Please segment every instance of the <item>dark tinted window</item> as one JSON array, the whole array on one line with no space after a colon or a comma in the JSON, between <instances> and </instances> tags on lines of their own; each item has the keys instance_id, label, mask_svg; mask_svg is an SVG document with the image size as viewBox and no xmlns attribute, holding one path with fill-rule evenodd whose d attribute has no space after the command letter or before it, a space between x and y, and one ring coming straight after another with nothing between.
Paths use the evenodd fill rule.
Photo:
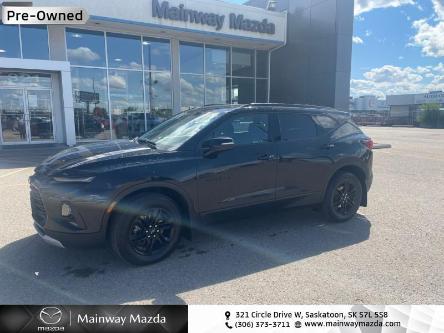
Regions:
<instances>
[{"instance_id":1,"label":"dark tinted window","mask_svg":"<svg viewBox=\"0 0 444 333\"><path fill-rule=\"evenodd\" d=\"M269 126L268 115L264 114L250 114L246 115L239 115L232 117L225 121L214 130L212 132L210 136L211 138L224 137L228 137L233 138L235 144L239 144L243 145L264 143L265 142L269 142Z\"/></svg>"},{"instance_id":2,"label":"dark tinted window","mask_svg":"<svg viewBox=\"0 0 444 333\"><path fill-rule=\"evenodd\" d=\"M317 136L317 131L316 126L313 120L310 116L301 114L287 113L283 113L279 115L279 119L281 131L281 135L282 141L286 142L304 139L312 138Z\"/></svg>"},{"instance_id":3,"label":"dark tinted window","mask_svg":"<svg viewBox=\"0 0 444 333\"><path fill-rule=\"evenodd\" d=\"M255 54L254 50L242 49L232 49L232 75L242 77L255 77Z\"/></svg>"},{"instance_id":4,"label":"dark tinted window","mask_svg":"<svg viewBox=\"0 0 444 333\"><path fill-rule=\"evenodd\" d=\"M255 79L237 78L232 78L232 104L244 104L253 103L255 100Z\"/></svg>"},{"instance_id":5,"label":"dark tinted window","mask_svg":"<svg viewBox=\"0 0 444 333\"><path fill-rule=\"evenodd\" d=\"M268 64L268 51L257 51L256 72L256 74L258 78L267 78L268 76L269 65Z\"/></svg>"},{"instance_id":6,"label":"dark tinted window","mask_svg":"<svg viewBox=\"0 0 444 333\"><path fill-rule=\"evenodd\" d=\"M317 125L318 125L318 129L320 134L324 134L329 132L334 129L338 126L338 123L332 118L328 116L324 115L317 115L312 117Z\"/></svg>"},{"instance_id":7,"label":"dark tinted window","mask_svg":"<svg viewBox=\"0 0 444 333\"><path fill-rule=\"evenodd\" d=\"M348 122L346 123L336 130L332 136L333 139L339 139L350 135L363 133L361 131L361 130L354 125Z\"/></svg>"}]
</instances>

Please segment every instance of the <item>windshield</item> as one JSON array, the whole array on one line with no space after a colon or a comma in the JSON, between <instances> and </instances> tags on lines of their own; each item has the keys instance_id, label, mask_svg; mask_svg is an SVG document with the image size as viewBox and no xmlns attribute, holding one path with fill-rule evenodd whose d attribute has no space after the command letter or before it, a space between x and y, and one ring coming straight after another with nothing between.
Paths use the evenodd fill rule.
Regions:
<instances>
[{"instance_id":1,"label":"windshield","mask_svg":"<svg viewBox=\"0 0 444 333\"><path fill-rule=\"evenodd\" d=\"M144 143L149 144L158 149L171 151L177 149L195 135L214 121L224 115L226 110L213 110L204 109L196 111L180 113L172 118L166 121L137 139L138 142L142 144Z\"/></svg>"}]
</instances>

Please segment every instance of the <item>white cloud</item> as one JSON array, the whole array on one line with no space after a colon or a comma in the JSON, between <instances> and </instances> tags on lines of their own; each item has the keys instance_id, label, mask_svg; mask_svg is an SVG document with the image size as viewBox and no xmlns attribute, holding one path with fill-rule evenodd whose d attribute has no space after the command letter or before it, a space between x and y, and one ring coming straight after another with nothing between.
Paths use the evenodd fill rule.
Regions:
<instances>
[{"instance_id":1,"label":"white cloud","mask_svg":"<svg viewBox=\"0 0 444 333\"><path fill-rule=\"evenodd\" d=\"M412 43L413 45L421 48L423 55L433 57L440 57L444 56L444 21L440 21L434 25L429 23L427 19L422 19L414 22L413 27L417 30L416 35L412 37Z\"/></svg>"},{"instance_id":2,"label":"white cloud","mask_svg":"<svg viewBox=\"0 0 444 333\"><path fill-rule=\"evenodd\" d=\"M80 48L72 49L68 49L67 53L69 58L74 60L78 60L88 62L92 62L100 59L100 56L96 53L87 47L78 47Z\"/></svg>"},{"instance_id":3,"label":"white cloud","mask_svg":"<svg viewBox=\"0 0 444 333\"><path fill-rule=\"evenodd\" d=\"M436 66L418 67L399 67L390 65L386 65L381 67L372 69L363 74L363 79L351 79L351 94L354 96L369 95L375 95L383 99L386 95L412 93L419 93L440 90L444 90L444 64L440 63Z\"/></svg>"},{"instance_id":4,"label":"white cloud","mask_svg":"<svg viewBox=\"0 0 444 333\"><path fill-rule=\"evenodd\" d=\"M119 89L126 89L127 87L127 82L124 77L120 76L116 74L117 75L110 75L109 78L109 84L110 88Z\"/></svg>"},{"instance_id":5,"label":"white cloud","mask_svg":"<svg viewBox=\"0 0 444 333\"><path fill-rule=\"evenodd\" d=\"M444 0L432 0L432 1L436 15L441 19L444 19Z\"/></svg>"},{"instance_id":6,"label":"white cloud","mask_svg":"<svg viewBox=\"0 0 444 333\"><path fill-rule=\"evenodd\" d=\"M412 27L416 30L416 34L411 38L411 42L406 46L413 46L420 47L423 55L431 57L440 57L444 56L444 0L431 0L434 8L434 15L430 18L424 18L413 22Z\"/></svg>"},{"instance_id":7,"label":"white cloud","mask_svg":"<svg viewBox=\"0 0 444 333\"><path fill-rule=\"evenodd\" d=\"M362 44L364 43L362 39L363 38L361 38L357 36L353 36L353 43L356 44Z\"/></svg>"},{"instance_id":8,"label":"white cloud","mask_svg":"<svg viewBox=\"0 0 444 333\"><path fill-rule=\"evenodd\" d=\"M359 15L363 13L371 11L375 9L382 8L399 7L405 5L412 5L416 3L412 0L355 0L355 15ZM438 1L440 0L436 0L434 1Z\"/></svg>"}]
</instances>

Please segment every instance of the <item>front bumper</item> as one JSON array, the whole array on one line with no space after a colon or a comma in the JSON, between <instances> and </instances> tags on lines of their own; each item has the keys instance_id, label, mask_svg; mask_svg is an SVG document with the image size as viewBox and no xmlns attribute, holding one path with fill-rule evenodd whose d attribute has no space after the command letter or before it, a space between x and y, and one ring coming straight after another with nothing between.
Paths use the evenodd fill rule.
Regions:
<instances>
[{"instance_id":1,"label":"front bumper","mask_svg":"<svg viewBox=\"0 0 444 333\"><path fill-rule=\"evenodd\" d=\"M43 228L42 228L36 223L34 223L34 226L38 234L44 242L45 241L47 244L61 248L65 248L61 242L51 237L44 233Z\"/></svg>"},{"instance_id":2,"label":"front bumper","mask_svg":"<svg viewBox=\"0 0 444 333\"><path fill-rule=\"evenodd\" d=\"M31 188L30 195L32 214L34 221L34 226L42 239L49 244L60 247L87 247L101 245L106 242L106 230L102 225L102 218L107 206L103 197L89 194L84 187L80 187L73 184L62 185L50 181L44 177L34 176L30 178L30 184ZM69 204L72 210L72 214L68 217L61 217L61 208L64 203Z\"/></svg>"},{"instance_id":3,"label":"front bumper","mask_svg":"<svg viewBox=\"0 0 444 333\"><path fill-rule=\"evenodd\" d=\"M76 233L64 233L56 232L48 230L36 223L34 223L34 227L41 238L48 244L61 248L74 248L97 247L105 245L106 236L101 233L82 234Z\"/></svg>"}]
</instances>

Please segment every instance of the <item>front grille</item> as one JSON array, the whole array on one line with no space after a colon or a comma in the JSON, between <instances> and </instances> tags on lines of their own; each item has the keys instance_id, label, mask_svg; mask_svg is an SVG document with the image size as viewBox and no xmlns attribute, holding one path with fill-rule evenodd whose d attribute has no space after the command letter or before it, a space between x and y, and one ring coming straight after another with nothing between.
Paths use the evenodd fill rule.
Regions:
<instances>
[{"instance_id":1,"label":"front grille","mask_svg":"<svg viewBox=\"0 0 444 333\"><path fill-rule=\"evenodd\" d=\"M32 216L36 223L40 225L40 226L44 226L45 225L47 221L47 217L46 210L45 208L39 192L38 189L31 185L30 197L32 213Z\"/></svg>"}]
</instances>

